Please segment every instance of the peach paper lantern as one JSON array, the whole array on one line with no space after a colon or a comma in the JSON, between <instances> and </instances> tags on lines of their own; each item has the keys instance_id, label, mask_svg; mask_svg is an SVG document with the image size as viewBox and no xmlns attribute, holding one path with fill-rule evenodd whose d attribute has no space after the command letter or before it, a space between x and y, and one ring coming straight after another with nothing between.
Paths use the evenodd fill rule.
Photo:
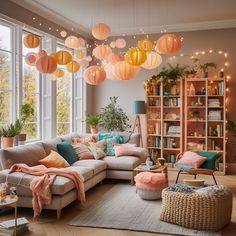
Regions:
<instances>
[{"instance_id":1,"label":"peach paper lantern","mask_svg":"<svg viewBox=\"0 0 236 236\"><path fill-rule=\"evenodd\" d=\"M123 60L122 56L118 55L114 53L110 53L110 54L107 58L106 60L111 63L115 64L116 62L121 61Z\"/></svg>"},{"instance_id":2,"label":"peach paper lantern","mask_svg":"<svg viewBox=\"0 0 236 236\"><path fill-rule=\"evenodd\" d=\"M63 38L67 36L67 32L65 31L61 31L60 34L62 38L63 36Z\"/></svg>"},{"instance_id":3,"label":"peach paper lantern","mask_svg":"<svg viewBox=\"0 0 236 236\"><path fill-rule=\"evenodd\" d=\"M92 61L92 57L91 56L87 56L86 59L89 63L90 62Z\"/></svg>"},{"instance_id":4,"label":"peach paper lantern","mask_svg":"<svg viewBox=\"0 0 236 236\"><path fill-rule=\"evenodd\" d=\"M49 56L46 55L41 57L37 60L36 65L36 67L40 73L48 74L52 74L57 69L57 65L54 59L55 58L53 58Z\"/></svg>"},{"instance_id":5,"label":"peach paper lantern","mask_svg":"<svg viewBox=\"0 0 236 236\"><path fill-rule=\"evenodd\" d=\"M110 63L106 63L104 66L104 69L106 73L106 79L113 80L117 80L115 75L114 72L114 64Z\"/></svg>"},{"instance_id":6,"label":"peach paper lantern","mask_svg":"<svg viewBox=\"0 0 236 236\"><path fill-rule=\"evenodd\" d=\"M82 51L78 51L76 54L76 57L79 59L81 59L85 57L85 52L81 50Z\"/></svg>"},{"instance_id":7,"label":"peach paper lantern","mask_svg":"<svg viewBox=\"0 0 236 236\"><path fill-rule=\"evenodd\" d=\"M41 42L41 40L37 35L33 34L29 34L25 36L23 40L25 47L30 48L35 48L39 46Z\"/></svg>"},{"instance_id":8,"label":"peach paper lantern","mask_svg":"<svg viewBox=\"0 0 236 236\"><path fill-rule=\"evenodd\" d=\"M78 38L78 47L85 47L86 42L85 41L83 38Z\"/></svg>"},{"instance_id":9,"label":"peach paper lantern","mask_svg":"<svg viewBox=\"0 0 236 236\"><path fill-rule=\"evenodd\" d=\"M64 75L64 71L62 69L58 68L57 68L55 72L52 74L57 78L62 78Z\"/></svg>"},{"instance_id":10,"label":"peach paper lantern","mask_svg":"<svg viewBox=\"0 0 236 236\"><path fill-rule=\"evenodd\" d=\"M158 53L154 52L147 52L147 57L146 61L140 66L146 69L149 69L150 70L155 68L159 66L162 62L162 58Z\"/></svg>"},{"instance_id":11,"label":"peach paper lantern","mask_svg":"<svg viewBox=\"0 0 236 236\"><path fill-rule=\"evenodd\" d=\"M181 47L181 41L180 37L177 36L173 34L166 34L162 36L157 40L156 48L155 49L158 53L165 54L173 54L177 52Z\"/></svg>"},{"instance_id":12,"label":"peach paper lantern","mask_svg":"<svg viewBox=\"0 0 236 236\"><path fill-rule=\"evenodd\" d=\"M80 61L80 66L84 68L87 68L89 65L89 61L88 61L85 59L84 59Z\"/></svg>"},{"instance_id":13,"label":"peach paper lantern","mask_svg":"<svg viewBox=\"0 0 236 236\"><path fill-rule=\"evenodd\" d=\"M113 40L110 44L111 49L112 48L115 48L116 46L116 42L114 41Z\"/></svg>"},{"instance_id":14,"label":"peach paper lantern","mask_svg":"<svg viewBox=\"0 0 236 236\"><path fill-rule=\"evenodd\" d=\"M98 85L104 81L106 77L106 73L104 69L102 67L98 66L91 66L87 68L84 72L84 78L86 82L87 83L93 85Z\"/></svg>"},{"instance_id":15,"label":"peach paper lantern","mask_svg":"<svg viewBox=\"0 0 236 236\"><path fill-rule=\"evenodd\" d=\"M25 61L27 65L34 66L35 66L37 59L37 54L35 53L28 53L25 57Z\"/></svg>"},{"instance_id":16,"label":"peach paper lantern","mask_svg":"<svg viewBox=\"0 0 236 236\"><path fill-rule=\"evenodd\" d=\"M107 24L101 23L97 24L92 28L92 33L93 37L99 40L104 40L108 38L111 34L111 32L110 28Z\"/></svg>"},{"instance_id":17,"label":"peach paper lantern","mask_svg":"<svg viewBox=\"0 0 236 236\"><path fill-rule=\"evenodd\" d=\"M147 52L152 51L153 47L153 41L151 39L148 38L138 41L138 48Z\"/></svg>"},{"instance_id":18,"label":"peach paper lantern","mask_svg":"<svg viewBox=\"0 0 236 236\"><path fill-rule=\"evenodd\" d=\"M70 62L66 65L67 70L72 73L76 73L78 70L79 72L80 66L76 61L72 61Z\"/></svg>"},{"instance_id":19,"label":"peach paper lantern","mask_svg":"<svg viewBox=\"0 0 236 236\"><path fill-rule=\"evenodd\" d=\"M108 57L112 52L111 48L109 46L102 44L100 45L99 45L95 48L93 50L93 54L96 58L101 60L105 59L109 58Z\"/></svg>"},{"instance_id":20,"label":"peach paper lantern","mask_svg":"<svg viewBox=\"0 0 236 236\"><path fill-rule=\"evenodd\" d=\"M79 41L77 37L75 36L71 36L73 35L69 36L65 39L65 45L70 48L75 49L79 47Z\"/></svg>"},{"instance_id":21,"label":"peach paper lantern","mask_svg":"<svg viewBox=\"0 0 236 236\"><path fill-rule=\"evenodd\" d=\"M61 65L65 65L72 61L72 56L69 52L62 50L60 51L58 51L55 55L55 59L57 64Z\"/></svg>"},{"instance_id":22,"label":"peach paper lantern","mask_svg":"<svg viewBox=\"0 0 236 236\"><path fill-rule=\"evenodd\" d=\"M47 54L48 53L44 50L41 50L38 54L38 56L39 58L43 56L46 56Z\"/></svg>"},{"instance_id":23,"label":"peach paper lantern","mask_svg":"<svg viewBox=\"0 0 236 236\"><path fill-rule=\"evenodd\" d=\"M130 48L125 55L125 61L131 65L138 66L142 64L146 61L147 55L146 57L146 52L144 50L140 50L142 49L135 47L137 48Z\"/></svg>"},{"instance_id":24,"label":"peach paper lantern","mask_svg":"<svg viewBox=\"0 0 236 236\"><path fill-rule=\"evenodd\" d=\"M138 66L134 66L129 64L125 61L121 61L119 62L118 62L114 65L113 72L117 80L130 80L134 78L139 72L139 68Z\"/></svg>"},{"instance_id":25,"label":"peach paper lantern","mask_svg":"<svg viewBox=\"0 0 236 236\"><path fill-rule=\"evenodd\" d=\"M125 48L126 44L126 43L125 39L121 38L118 38L115 42L115 46L120 49Z\"/></svg>"}]
</instances>

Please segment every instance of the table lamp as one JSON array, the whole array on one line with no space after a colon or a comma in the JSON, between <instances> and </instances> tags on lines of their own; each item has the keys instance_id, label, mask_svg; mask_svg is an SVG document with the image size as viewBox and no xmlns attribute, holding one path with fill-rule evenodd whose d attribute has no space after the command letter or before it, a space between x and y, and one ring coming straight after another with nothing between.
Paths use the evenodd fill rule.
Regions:
<instances>
[{"instance_id":1,"label":"table lamp","mask_svg":"<svg viewBox=\"0 0 236 236\"><path fill-rule=\"evenodd\" d=\"M140 116L138 115L145 114L146 114L146 110L145 101L133 101L132 106L132 110L131 110L133 115L136 115L134 124L133 128L133 131L134 133L136 126L138 130L138 132L140 135L140 141L141 147L143 147L142 132L141 127Z\"/></svg>"}]
</instances>

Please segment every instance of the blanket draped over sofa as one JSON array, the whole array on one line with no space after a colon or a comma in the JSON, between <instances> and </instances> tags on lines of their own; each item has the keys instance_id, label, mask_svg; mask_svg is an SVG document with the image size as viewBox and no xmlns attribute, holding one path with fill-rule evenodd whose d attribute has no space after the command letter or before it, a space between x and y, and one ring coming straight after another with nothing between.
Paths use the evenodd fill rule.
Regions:
<instances>
[{"instance_id":1,"label":"blanket draped over sofa","mask_svg":"<svg viewBox=\"0 0 236 236\"><path fill-rule=\"evenodd\" d=\"M50 205L52 198L51 187L56 176L57 175L63 176L68 178L72 180L76 187L77 191L77 195L80 201L82 206L84 206L85 202L84 179L81 175L72 168L71 167L63 168L57 169L59 168L48 168L43 165L39 165L31 167L25 164L14 164L10 169L10 171L8 175L13 172L21 172L37 176L32 181L30 185L31 190L33 195L32 204L34 212L34 218L40 214L43 207L43 205ZM6 181L7 183L7 178Z\"/></svg>"}]
</instances>

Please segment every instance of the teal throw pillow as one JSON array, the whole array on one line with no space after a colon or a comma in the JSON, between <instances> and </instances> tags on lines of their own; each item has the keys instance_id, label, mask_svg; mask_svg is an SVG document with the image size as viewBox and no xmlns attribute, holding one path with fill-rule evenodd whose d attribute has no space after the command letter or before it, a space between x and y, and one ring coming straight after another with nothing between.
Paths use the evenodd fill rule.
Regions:
<instances>
[{"instance_id":1,"label":"teal throw pillow","mask_svg":"<svg viewBox=\"0 0 236 236\"><path fill-rule=\"evenodd\" d=\"M67 141L63 141L62 143L58 144L57 145L57 149L59 154L71 165L75 162L77 161L77 156L75 151L72 145Z\"/></svg>"},{"instance_id":2,"label":"teal throw pillow","mask_svg":"<svg viewBox=\"0 0 236 236\"><path fill-rule=\"evenodd\" d=\"M123 144L124 142L124 137L122 135L116 134L112 137L114 138L116 143L119 144Z\"/></svg>"},{"instance_id":3,"label":"teal throw pillow","mask_svg":"<svg viewBox=\"0 0 236 236\"><path fill-rule=\"evenodd\" d=\"M106 139L106 146L105 151L108 157L109 156L115 156L114 144L116 144L116 142L114 138L109 138L111 139Z\"/></svg>"},{"instance_id":4,"label":"teal throw pillow","mask_svg":"<svg viewBox=\"0 0 236 236\"><path fill-rule=\"evenodd\" d=\"M198 154L202 156L207 158L207 159L204 163L200 168L215 170L215 161L222 155L218 153L213 153L202 151L198 151Z\"/></svg>"},{"instance_id":5,"label":"teal throw pillow","mask_svg":"<svg viewBox=\"0 0 236 236\"><path fill-rule=\"evenodd\" d=\"M99 141L102 140L108 139L113 137L113 134L111 133L99 133L98 135L98 139Z\"/></svg>"}]
</instances>

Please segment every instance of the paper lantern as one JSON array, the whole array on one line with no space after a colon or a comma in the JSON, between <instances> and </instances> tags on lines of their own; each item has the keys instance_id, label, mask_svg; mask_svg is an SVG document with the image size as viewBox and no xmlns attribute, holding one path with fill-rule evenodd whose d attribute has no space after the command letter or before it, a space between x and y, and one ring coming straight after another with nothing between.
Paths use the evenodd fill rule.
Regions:
<instances>
[{"instance_id":1,"label":"paper lantern","mask_svg":"<svg viewBox=\"0 0 236 236\"><path fill-rule=\"evenodd\" d=\"M78 47L85 47L86 42L85 41L83 38L78 38Z\"/></svg>"},{"instance_id":2,"label":"paper lantern","mask_svg":"<svg viewBox=\"0 0 236 236\"><path fill-rule=\"evenodd\" d=\"M70 53L66 51L60 50L62 51L58 51L55 55L55 59L57 64L61 65L65 65L68 64L71 60L72 62L72 57Z\"/></svg>"},{"instance_id":3,"label":"paper lantern","mask_svg":"<svg viewBox=\"0 0 236 236\"><path fill-rule=\"evenodd\" d=\"M147 52L147 57L146 61L140 66L146 69L153 69L159 66L162 62L162 58L158 53L154 52Z\"/></svg>"},{"instance_id":4,"label":"paper lantern","mask_svg":"<svg viewBox=\"0 0 236 236\"><path fill-rule=\"evenodd\" d=\"M115 46L120 49L125 48L126 44L126 43L125 39L121 38L118 38L115 43Z\"/></svg>"},{"instance_id":5,"label":"paper lantern","mask_svg":"<svg viewBox=\"0 0 236 236\"><path fill-rule=\"evenodd\" d=\"M92 61L92 57L91 56L87 56L86 59L89 63L90 62Z\"/></svg>"},{"instance_id":6,"label":"paper lantern","mask_svg":"<svg viewBox=\"0 0 236 236\"><path fill-rule=\"evenodd\" d=\"M85 54L85 52L81 50L82 51L78 51L76 54L76 56L79 60L80 59L84 58Z\"/></svg>"},{"instance_id":7,"label":"paper lantern","mask_svg":"<svg viewBox=\"0 0 236 236\"><path fill-rule=\"evenodd\" d=\"M36 64L36 68L37 68L39 72L49 74L53 73L57 68L57 65L54 59L55 58L53 58L49 56L46 55L41 57L37 60Z\"/></svg>"},{"instance_id":8,"label":"paper lantern","mask_svg":"<svg viewBox=\"0 0 236 236\"><path fill-rule=\"evenodd\" d=\"M70 62L66 65L67 70L72 73L76 73L78 70L79 72L80 66L76 61L72 61Z\"/></svg>"},{"instance_id":9,"label":"paper lantern","mask_svg":"<svg viewBox=\"0 0 236 236\"><path fill-rule=\"evenodd\" d=\"M125 61L131 65L139 66L140 65L144 63L146 59L146 53L145 51L140 49L136 47L137 48L130 48L125 55Z\"/></svg>"},{"instance_id":10,"label":"paper lantern","mask_svg":"<svg viewBox=\"0 0 236 236\"><path fill-rule=\"evenodd\" d=\"M27 34L29 35L25 36L23 41L25 46L25 47L30 48L35 48L39 46L41 42L41 40L37 35L33 34Z\"/></svg>"},{"instance_id":11,"label":"paper lantern","mask_svg":"<svg viewBox=\"0 0 236 236\"><path fill-rule=\"evenodd\" d=\"M85 59L84 59L80 61L80 66L84 68L87 68L89 65L89 61L88 61Z\"/></svg>"},{"instance_id":12,"label":"paper lantern","mask_svg":"<svg viewBox=\"0 0 236 236\"><path fill-rule=\"evenodd\" d=\"M114 65L113 72L114 74L116 79L119 80L130 80L136 76L139 72L139 68L138 66L134 66L129 64L125 61L120 61L122 62L118 62Z\"/></svg>"},{"instance_id":13,"label":"paper lantern","mask_svg":"<svg viewBox=\"0 0 236 236\"><path fill-rule=\"evenodd\" d=\"M63 38L67 36L67 32L65 31L61 31L60 34L62 38L63 36Z\"/></svg>"},{"instance_id":14,"label":"paper lantern","mask_svg":"<svg viewBox=\"0 0 236 236\"><path fill-rule=\"evenodd\" d=\"M181 41L180 37L177 36L173 34L166 34L162 36L157 40L156 48L155 49L158 53L167 54L173 54L177 52L181 47Z\"/></svg>"},{"instance_id":15,"label":"paper lantern","mask_svg":"<svg viewBox=\"0 0 236 236\"><path fill-rule=\"evenodd\" d=\"M113 40L110 44L111 49L112 48L115 48L116 46L116 42L114 41Z\"/></svg>"},{"instance_id":16,"label":"paper lantern","mask_svg":"<svg viewBox=\"0 0 236 236\"><path fill-rule=\"evenodd\" d=\"M102 60L107 58L112 52L111 48L109 46L102 44L100 45L99 45L95 48L93 50L93 55L98 59Z\"/></svg>"},{"instance_id":17,"label":"paper lantern","mask_svg":"<svg viewBox=\"0 0 236 236\"><path fill-rule=\"evenodd\" d=\"M38 56L39 58L43 56L46 56L47 54L48 53L44 50L41 50L38 54Z\"/></svg>"},{"instance_id":18,"label":"paper lantern","mask_svg":"<svg viewBox=\"0 0 236 236\"><path fill-rule=\"evenodd\" d=\"M68 36L65 41L65 45L70 48L75 49L79 47L79 41L77 37L75 36L71 36L73 35L69 36Z\"/></svg>"},{"instance_id":19,"label":"paper lantern","mask_svg":"<svg viewBox=\"0 0 236 236\"><path fill-rule=\"evenodd\" d=\"M84 72L84 78L86 82L87 83L93 85L97 85L101 83L105 80L106 76L105 70L102 67L98 66L91 66L87 68Z\"/></svg>"},{"instance_id":20,"label":"paper lantern","mask_svg":"<svg viewBox=\"0 0 236 236\"><path fill-rule=\"evenodd\" d=\"M55 72L53 74L56 78L60 78L64 76L64 71L61 69L57 68Z\"/></svg>"},{"instance_id":21,"label":"paper lantern","mask_svg":"<svg viewBox=\"0 0 236 236\"><path fill-rule=\"evenodd\" d=\"M114 73L114 64L110 63L106 63L104 66L104 69L106 73L106 79L113 80L117 80L117 79Z\"/></svg>"},{"instance_id":22,"label":"paper lantern","mask_svg":"<svg viewBox=\"0 0 236 236\"><path fill-rule=\"evenodd\" d=\"M93 37L99 40L104 40L108 38L110 36L111 32L110 28L107 24L101 23L97 24L92 28L92 33Z\"/></svg>"},{"instance_id":23,"label":"paper lantern","mask_svg":"<svg viewBox=\"0 0 236 236\"><path fill-rule=\"evenodd\" d=\"M119 61L122 61L123 60L122 56L118 55L114 53L110 53L110 54L107 58L106 60L110 63L114 63L113 64Z\"/></svg>"},{"instance_id":24,"label":"paper lantern","mask_svg":"<svg viewBox=\"0 0 236 236\"><path fill-rule=\"evenodd\" d=\"M150 39L147 38L145 39L138 41L138 48L147 52L152 51L153 47L153 41Z\"/></svg>"},{"instance_id":25,"label":"paper lantern","mask_svg":"<svg viewBox=\"0 0 236 236\"><path fill-rule=\"evenodd\" d=\"M37 58L37 54L35 53L28 53L27 55L26 53L25 60L26 64L30 65L31 66L35 66Z\"/></svg>"}]
</instances>

